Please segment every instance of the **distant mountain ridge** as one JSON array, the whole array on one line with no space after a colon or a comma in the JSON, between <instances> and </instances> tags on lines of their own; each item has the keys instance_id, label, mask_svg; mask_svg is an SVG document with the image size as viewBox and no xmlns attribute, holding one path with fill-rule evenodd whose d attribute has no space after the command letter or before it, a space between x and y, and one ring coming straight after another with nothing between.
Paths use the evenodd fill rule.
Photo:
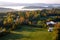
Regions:
<instances>
[{"instance_id":1,"label":"distant mountain ridge","mask_svg":"<svg viewBox=\"0 0 60 40\"><path fill-rule=\"evenodd\" d=\"M6 7L4 6L8 7L9 6L25 6L20 9L38 9L42 8L40 9L51 8L60 8L60 4L52 4L40 3L17 3L5 2L0 2L0 6ZM2 10L1 8L0 12ZM12 9L13 9L13 8L12 7ZM18 7L18 9L19 9L19 8Z\"/></svg>"},{"instance_id":2,"label":"distant mountain ridge","mask_svg":"<svg viewBox=\"0 0 60 40\"><path fill-rule=\"evenodd\" d=\"M0 7L0 13L3 12L3 13L12 11L16 11L15 10L10 8L6 8Z\"/></svg>"},{"instance_id":3,"label":"distant mountain ridge","mask_svg":"<svg viewBox=\"0 0 60 40\"><path fill-rule=\"evenodd\" d=\"M27 6L21 9L47 9L58 8L60 9L60 7L50 6Z\"/></svg>"},{"instance_id":4,"label":"distant mountain ridge","mask_svg":"<svg viewBox=\"0 0 60 40\"><path fill-rule=\"evenodd\" d=\"M20 8L20 7L17 6L24 6L24 7L21 7L21 10L24 10L24 9L50 9L50 8L59 8L60 9L60 4L46 4L46 3L11 3L11 2L0 2L0 12L19 11L17 10L18 9L20 10L19 8ZM16 6L15 8L16 8L15 10L13 6ZM12 7L10 7L8 8L8 6L12 6ZM6 8L5 7L6 7ZM18 7L18 8L17 7Z\"/></svg>"}]
</instances>

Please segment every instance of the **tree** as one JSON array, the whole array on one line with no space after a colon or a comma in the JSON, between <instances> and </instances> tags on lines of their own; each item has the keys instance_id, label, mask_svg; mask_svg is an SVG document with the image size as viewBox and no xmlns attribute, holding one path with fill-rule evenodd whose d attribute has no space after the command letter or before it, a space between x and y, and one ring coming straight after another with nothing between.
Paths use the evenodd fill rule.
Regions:
<instances>
[{"instance_id":1,"label":"tree","mask_svg":"<svg viewBox=\"0 0 60 40\"><path fill-rule=\"evenodd\" d=\"M19 19L21 25L24 21L25 19L22 15Z\"/></svg>"},{"instance_id":2,"label":"tree","mask_svg":"<svg viewBox=\"0 0 60 40\"><path fill-rule=\"evenodd\" d=\"M5 18L3 24L4 22L4 26L5 28L10 30L12 27L13 23L13 19L10 12L6 15L8 16Z\"/></svg>"},{"instance_id":3,"label":"tree","mask_svg":"<svg viewBox=\"0 0 60 40\"><path fill-rule=\"evenodd\" d=\"M30 17L30 12L28 11L26 11L25 17L28 18Z\"/></svg>"}]
</instances>

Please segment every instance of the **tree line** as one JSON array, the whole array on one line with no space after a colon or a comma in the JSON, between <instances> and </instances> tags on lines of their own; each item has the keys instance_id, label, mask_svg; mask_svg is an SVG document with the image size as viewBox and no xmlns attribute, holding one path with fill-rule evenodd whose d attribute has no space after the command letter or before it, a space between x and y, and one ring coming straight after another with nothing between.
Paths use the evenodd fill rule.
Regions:
<instances>
[{"instance_id":1,"label":"tree line","mask_svg":"<svg viewBox=\"0 0 60 40\"><path fill-rule=\"evenodd\" d=\"M56 9L55 8L51 9L47 9L39 10L25 11L21 11L11 12L7 12L7 14L2 18L1 16L0 19L3 19L1 20L0 21L0 28L4 29L2 28L5 28L7 30L17 29L16 28L21 26L22 25L28 25L42 28L46 28L46 21L49 20L59 21L60 17L60 9ZM57 19L59 20L56 20Z\"/></svg>"}]
</instances>

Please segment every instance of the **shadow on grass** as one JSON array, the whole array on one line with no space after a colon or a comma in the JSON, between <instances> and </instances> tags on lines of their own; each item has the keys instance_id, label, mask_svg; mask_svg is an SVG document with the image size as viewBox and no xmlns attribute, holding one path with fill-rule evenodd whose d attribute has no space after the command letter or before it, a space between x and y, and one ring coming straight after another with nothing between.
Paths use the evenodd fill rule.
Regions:
<instances>
[{"instance_id":1,"label":"shadow on grass","mask_svg":"<svg viewBox=\"0 0 60 40\"><path fill-rule=\"evenodd\" d=\"M60 40L60 29L58 29L58 34L56 40Z\"/></svg>"},{"instance_id":2,"label":"shadow on grass","mask_svg":"<svg viewBox=\"0 0 60 40\"><path fill-rule=\"evenodd\" d=\"M26 31L30 32L41 31L47 31L43 28L39 28L30 26L23 25L25 26L22 26L15 30L15 31L19 32Z\"/></svg>"},{"instance_id":3,"label":"shadow on grass","mask_svg":"<svg viewBox=\"0 0 60 40\"><path fill-rule=\"evenodd\" d=\"M22 38L30 38L30 37L22 35L23 34L18 34L12 33L10 34L0 38L0 40L20 40Z\"/></svg>"}]
</instances>

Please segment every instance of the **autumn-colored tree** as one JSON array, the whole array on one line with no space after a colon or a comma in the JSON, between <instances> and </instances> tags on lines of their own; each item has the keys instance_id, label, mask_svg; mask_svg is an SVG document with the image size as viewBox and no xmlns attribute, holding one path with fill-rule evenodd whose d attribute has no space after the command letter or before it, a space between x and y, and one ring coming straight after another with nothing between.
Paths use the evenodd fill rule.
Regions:
<instances>
[{"instance_id":1,"label":"autumn-colored tree","mask_svg":"<svg viewBox=\"0 0 60 40\"><path fill-rule=\"evenodd\" d=\"M8 13L6 18L4 20L4 24L7 23L12 23L13 21L13 19L11 13Z\"/></svg>"},{"instance_id":2,"label":"autumn-colored tree","mask_svg":"<svg viewBox=\"0 0 60 40\"><path fill-rule=\"evenodd\" d=\"M32 23L31 21L28 22L30 26Z\"/></svg>"},{"instance_id":3,"label":"autumn-colored tree","mask_svg":"<svg viewBox=\"0 0 60 40\"><path fill-rule=\"evenodd\" d=\"M30 14L29 10L28 12L27 10L25 16L27 18L29 18Z\"/></svg>"},{"instance_id":4,"label":"autumn-colored tree","mask_svg":"<svg viewBox=\"0 0 60 40\"><path fill-rule=\"evenodd\" d=\"M31 11L32 15L36 12L35 11Z\"/></svg>"},{"instance_id":5,"label":"autumn-colored tree","mask_svg":"<svg viewBox=\"0 0 60 40\"><path fill-rule=\"evenodd\" d=\"M20 11L18 11L18 15L21 16L22 12Z\"/></svg>"},{"instance_id":6,"label":"autumn-colored tree","mask_svg":"<svg viewBox=\"0 0 60 40\"><path fill-rule=\"evenodd\" d=\"M12 27L13 23L13 19L11 15L11 13L8 13L6 18L4 18L4 22L3 23L5 28L10 30Z\"/></svg>"},{"instance_id":7,"label":"autumn-colored tree","mask_svg":"<svg viewBox=\"0 0 60 40\"><path fill-rule=\"evenodd\" d=\"M37 18L39 15L36 11L34 14L34 18Z\"/></svg>"},{"instance_id":8,"label":"autumn-colored tree","mask_svg":"<svg viewBox=\"0 0 60 40\"><path fill-rule=\"evenodd\" d=\"M19 19L21 25L24 21L25 19L22 15Z\"/></svg>"}]
</instances>

